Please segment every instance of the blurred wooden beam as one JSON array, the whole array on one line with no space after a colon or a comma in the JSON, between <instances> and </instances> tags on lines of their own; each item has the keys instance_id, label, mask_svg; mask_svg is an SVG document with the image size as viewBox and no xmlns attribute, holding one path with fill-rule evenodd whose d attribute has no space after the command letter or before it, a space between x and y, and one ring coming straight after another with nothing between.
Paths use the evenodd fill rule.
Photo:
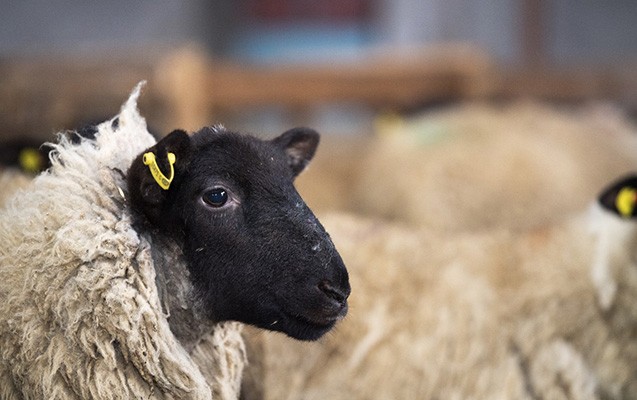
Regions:
<instances>
[{"instance_id":1,"label":"blurred wooden beam","mask_svg":"<svg viewBox=\"0 0 637 400\"><path fill-rule=\"evenodd\" d=\"M348 101L365 104L374 109L414 109L438 101L460 101L479 98L483 99L529 97L577 102L583 100L636 98L626 94L635 92L637 79L635 68L624 68L620 74L607 69L557 70L544 67L497 70L486 53L468 46L442 46L397 53L386 51L353 63L316 65L256 66L209 59L194 48L183 48L168 54L164 52L131 60L93 59L81 62L57 59L0 60L0 127L4 136L49 135L57 130L75 128L82 124L99 121L114 115L132 88L141 80L149 80L139 105L152 126L163 134L175 128L194 130L216 121L226 112L248 107L277 105L294 110L304 110L324 103Z\"/></svg>"},{"instance_id":2,"label":"blurred wooden beam","mask_svg":"<svg viewBox=\"0 0 637 400\"><path fill-rule=\"evenodd\" d=\"M466 99L480 94L483 87L481 77L487 76L491 68L490 58L482 51L466 45L449 45L426 49L419 48L409 52L383 52L352 63L338 63L319 65L287 65L277 66L249 65L226 61L204 60L186 48L167 58L158 68L155 80L164 99L169 103L178 123L187 129L196 124L203 122L199 116L207 116L252 106L279 105L294 110L302 110L323 103L346 101L362 103L375 108L402 108L434 101Z\"/></svg>"},{"instance_id":3,"label":"blurred wooden beam","mask_svg":"<svg viewBox=\"0 0 637 400\"><path fill-rule=\"evenodd\" d=\"M611 71L600 69L560 69L538 68L534 69L526 68L519 68L499 71L496 82L489 97L504 98L534 98L548 100L574 102L592 100L620 100L623 92L628 87L623 87L619 76Z\"/></svg>"},{"instance_id":4,"label":"blurred wooden beam","mask_svg":"<svg viewBox=\"0 0 637 400\"><path fill-rule=\"evenodd\" d=\"M311 67L307 66L285 67L254 67L229 64L214 64L210 67L208 83L211 107L239 107L256 104L277 103L293 106L307 106L321 102L342 101L357 101L376 107L401 107L433 100L467 98L479 89L473 84L490 69L490 62L484 53L464 48L432 53L413 54L409 57L401 57L363 60L357 63Z\"/></svg>"}]
</instances>

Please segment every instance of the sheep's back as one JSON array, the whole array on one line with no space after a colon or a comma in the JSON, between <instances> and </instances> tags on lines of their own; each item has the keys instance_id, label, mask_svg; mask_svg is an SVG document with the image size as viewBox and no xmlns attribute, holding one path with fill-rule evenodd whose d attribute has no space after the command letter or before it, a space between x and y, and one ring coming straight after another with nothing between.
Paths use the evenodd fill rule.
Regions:
<instances>
[{"instance_id":1,"label":"sheep's back","mask_svg":"<svg viewBox=\"0 0 637 400\"><path fill-rule=\"evenodd\" d=\"M629 299L618 300L611 319L600 310L590 272L597 238L588 231L587 217L575 218L562 224L521 234L502 229L480 233L446 234L343 215L333 215L322 218L349 270L352 289L349 313L332 334L317 344L297 344L279 335L260 334L250 338L258 343L265 355L261 360L265 397L270 399L357 398L477 398L561 398L594 399L599 392L619 398L633 398L637 359L637 351L633 349L635 321ZM633 265L625 260L617 260L618 268ZM622 287L621 296L635 292ZM637 284L625 282L626 286L636 288Z\"/></svg>"},{"instance_id":2,"label":"sheep's back","mask_svg":"<svg viewBox=\"0 0 637 400\"><path fill-rule=\"evenodd\" d=\"M501 107L475 104L458 106L410 118L392 134L375 139L359 167L360 174L350 191L353 195L352 210L389 218L416 225L456 232L502 226L524 229L539 227L546 223L578 212L588 204L607 183L635 169L637 145L635 126L617 110L599 105L568 110L531 103L520 103Z\"/></svg>"},{"instance_id":3,"label":"sheep's back","mask_svg":"<svg viewBox=\"0 0 637 400\"><path fill-rule=\"evenodd\" d=\"M520 398L523 380L516 368L516 359L497 344L506 340L497 321L497 291L488 280L462 265L453 263L457 248L425 233L377 221L338 215L321 218L349 269L352 288L349 314L328 337L317 344L297 344L278 335L267 334L258 337L265 351L264 389L267 399L434 398ZM480 260L480 244L464 248L465 256ZM498 242L485 239L484 245L496 247Z\"/></svg>"}]
</instances>

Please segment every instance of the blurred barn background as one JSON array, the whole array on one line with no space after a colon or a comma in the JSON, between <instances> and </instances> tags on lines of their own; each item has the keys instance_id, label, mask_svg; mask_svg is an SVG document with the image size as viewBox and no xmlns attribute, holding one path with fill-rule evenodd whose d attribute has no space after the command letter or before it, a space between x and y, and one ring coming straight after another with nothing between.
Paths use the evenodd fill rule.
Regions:
<instances>
[{"instance_id":1,"label":"blurred barn background","mask_svg":"<svg viewBox=\"0 0 637 400\"><path fill-rule=\"evenodd\" d=\"M316 163L298 184L311 206L318 209L339 208L455 228L454 223L419 217L418 203L442 218L439 203L472 204L471 214L494 202L487 197L464 202L468 183L496 194L506 185L518 196L503 206L526 208L524 201L541 186L517 190L505 175L489 185L477 183L475 178L499 169L514 175L521 162L526 169L545 158L550 162L575 156L564 179L578 175L588 186L580 185L567 203L579 208L611 176L631 170L630 148L619 142L634 133L633 118L637 112L637 5L632 0L593 1L589 0L327 0L319 2L304 0L224 0L78 2L67 0L3 1L0 26L0 162L17 163L21 146L53 139L54 133L111 118L136 82L148 80L140 105L152 131L161 136L176 128L192 130L219 122L231 129L272 136L294 125L310 125L325 135ZM474 143L463 150L475 157L457 168L443 168L453 157L426 164L417 161L457 144ZM531 155L511 155L548 135L558 141ZM411 138L408 157L396 147L396 135ZM614 147L623 154L607 153L597 165L593 161L601 146ZM419 193L437 190L446 195L425 201ZM559 212L567 210L556 195L549 199ZM396 179L414 170L409 182ZM510 218L521 218L521 212L510 212ZM517 135L492 136L512 131ZM423 182L447 182L437 186Z\"/></svg>"}]
</instances>

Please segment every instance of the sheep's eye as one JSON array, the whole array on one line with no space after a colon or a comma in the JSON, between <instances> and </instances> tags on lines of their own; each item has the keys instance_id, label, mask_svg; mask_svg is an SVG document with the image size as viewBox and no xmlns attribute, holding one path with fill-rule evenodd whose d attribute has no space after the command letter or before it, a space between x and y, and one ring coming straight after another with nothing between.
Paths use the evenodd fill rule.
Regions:
<instances>
[{"instance_id":1,"label":"sheep's eye","mask_svg":"<svg viewBox=\"0 0 637 400\"><path fill-rule=\"evenodd\" d=\"M214 207L221 207L226 203L228 199L228 195L225 189L220 188L216 188L203 193L203 200L208 204Z\"/></svg>"}]
</instances>

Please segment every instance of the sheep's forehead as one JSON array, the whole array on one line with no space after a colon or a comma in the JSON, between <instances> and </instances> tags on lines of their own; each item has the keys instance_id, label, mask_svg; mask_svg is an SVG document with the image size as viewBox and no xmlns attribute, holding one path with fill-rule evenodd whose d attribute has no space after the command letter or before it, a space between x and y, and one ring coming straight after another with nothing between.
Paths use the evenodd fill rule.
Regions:
<instances>
[{"instance_id":1,"label":"sheep's forehead","mask_svg":"<svg viewBox=\"0 0 637 400\"><path fill-rule=\"evenodd\" d=\"M231 132L218 132L213 135L207 134L203 140L193 137L194 151L192 160L193 166L192 170L196 173L211 174L219 174L241 180L261 180L277 179L291 180L284 151L271 142L258 139L254 137L236 134Z\"/></svg>"}]
</instances>

